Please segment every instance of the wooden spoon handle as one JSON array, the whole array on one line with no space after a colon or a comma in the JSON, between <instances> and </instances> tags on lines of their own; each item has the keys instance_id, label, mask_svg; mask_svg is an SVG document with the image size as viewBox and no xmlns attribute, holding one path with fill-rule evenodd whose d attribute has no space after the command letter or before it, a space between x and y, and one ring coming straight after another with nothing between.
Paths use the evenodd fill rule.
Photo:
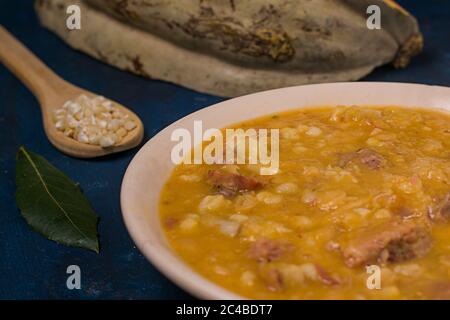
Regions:
<instances>
[{"instance_id":1,"label":"wooden spoon handle","mask_svg":"<svg viewBox=\"0 0 450 320\"><path fill-rule=\"evenodd\" d=\"M12 72L31 90L41 103L47 98L57 95L59 89L67 84L67 83L52 71L39 59L0 24L0 61Z\"/></svg>"}]
</instances>

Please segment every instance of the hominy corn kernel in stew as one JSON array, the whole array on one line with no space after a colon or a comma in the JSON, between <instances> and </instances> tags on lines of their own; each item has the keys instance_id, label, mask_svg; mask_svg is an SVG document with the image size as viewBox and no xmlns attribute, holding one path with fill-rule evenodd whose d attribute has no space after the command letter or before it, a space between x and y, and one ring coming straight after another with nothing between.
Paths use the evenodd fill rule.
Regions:
<instances>
[{"instance_id":1,"label":"hominy corn kernel in stew","mask_svg":"<svg viewBox=\"0 0 450 320\"><path fill-rule=\"evenodd\" d=\"M166 235L176 253L195 270L212 281L245 297L260 299L450 299L450 115L444 112L396 107L341 107L305 109L260 118L239 124L239 128L280 128L280 171L274 176L259 176L253 165L180 165L175 168L161 193L160 214ZM381 290L368 290L366 265L379 265L381 272Z\"/></svg>"}]
</instances>

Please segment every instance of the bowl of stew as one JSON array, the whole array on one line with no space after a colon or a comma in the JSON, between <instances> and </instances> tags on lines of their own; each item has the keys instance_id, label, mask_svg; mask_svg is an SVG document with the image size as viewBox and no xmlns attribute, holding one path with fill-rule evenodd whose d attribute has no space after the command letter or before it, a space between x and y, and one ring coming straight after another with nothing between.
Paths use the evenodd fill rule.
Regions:
<instances>
[{"instance_id":1,"label":"bowl of stew","mask_svg":"<svg viewBox=\"0 0 450 320\"><path fill-rule=\"evenodd\" d=\"M173 123L148 141L130 163L123 180L121 192L121 209L127 229L139 249L156 268L181 287L199 298L218 299L450 299L450 88L416 84L364 82L308 85L271 90L228 100L193 113ZM174 163L174 132L190 133L193 139L190 147L205 147L208 141L195 140L195 123L200 121L203 131L218 130L225 136L226 129L256 130L259 140L262 130L276 130L278 162L276 170L261 175L264 164L250 161L249 156L239 163L220 156L216 161L178 164Z\"/></svg>"}]
</instances>

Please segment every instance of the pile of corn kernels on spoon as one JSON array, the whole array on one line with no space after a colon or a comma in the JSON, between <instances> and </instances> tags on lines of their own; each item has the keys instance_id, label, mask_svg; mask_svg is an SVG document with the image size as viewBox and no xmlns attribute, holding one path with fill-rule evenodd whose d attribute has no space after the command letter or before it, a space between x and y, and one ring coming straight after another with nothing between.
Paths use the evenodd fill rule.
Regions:
<instances>
[{"instance_id":1,"label":"pile of corn kernels on spoon","mask_svg":"<svg viewBox=\"0 0 450 320\"><path fill-rule=\"evenodd\" d=\"M129 132L136 128L136 124L133 120L129 118L129 115L115 107L113 102L101 96L97 96L90 98L84 95L81 95L74 100L70 100L64 103L62 107L55 110L53 117L56 129L62 132L68 137L72 138L82 143L97 145L104 147L109 147L119 143Z\"/></svg>"}]
</instances>

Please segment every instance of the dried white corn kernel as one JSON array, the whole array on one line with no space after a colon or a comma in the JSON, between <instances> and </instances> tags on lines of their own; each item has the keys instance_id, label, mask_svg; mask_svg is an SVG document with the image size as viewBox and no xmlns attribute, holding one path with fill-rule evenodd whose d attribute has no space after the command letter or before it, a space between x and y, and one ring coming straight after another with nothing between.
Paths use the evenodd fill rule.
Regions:
<instances>
[{"instance_id":1,"label":"dried white corn kernel","mask_svg":"<svg viewBox=\"0 0 450 320\"><path fill-rule=\"evenodd\" d=\"M57 116L62 116L66 114L66 110L62 108L58 109L57 108L54 112L54 115Z\"/></svg>"},{"instance_id":2,"label":"dried white corn kernel","mask_svg":"<svg viewBox=\"0 0 450 320\"><path fill-rule=\"evenodd\" d=\"M115 135L113 134L109 134L104 136L103 136L99 139L99 143L101 147L108 147L113 146L116 142L117 139Z\"/></svg>"},{"instance_id":3,"label":"dried white corn kernel","mask_svg":"<svg viewBox=\"0 0 450 320\"><path fill-rule=\"evenodd\" d=\"M65 124L63 120L59 120L57 121L56 121L55 125L56 129L60 131L64 131L65 129Z\"/></svg>"},{"instance_id":4,"label":"dried white corn kernel","mask_svg":"<svg viewBox=\"0 0 450 320\"><path fill-rule=\"evenodd\" d=\"M89 143L95 145L99 145L100 143L100 139L101 135L99 134L94 134L89 136L88 137Z\"/></svg>"},{"instance_id":5,"label":"dried white corn kernel","mask_svg":"<svg viewBox=\"0 0 450 320\"><path fill-rule=\"evenodd\" d=\"M102 119L109 120L112 118L112 115L107 111L102 113L98 116Z\"/></svg>"},{"instance_id":6,"label":"dried white corn kernel","mask_svg":"<svg viewBox=\"0 0 450 320\"><path fill-rule=\"evenodd\" d=\"M115 132L116 134L119 138L124 138L122 137L126 136L127 132L127 130L122 127L121 127Z\"/></svg>"},{"instance_id":7,"label":"dried white corn kernel","mask_svg":"<svg viewBox=\"0 0 450 320\"><path fill-rule=\"evenodd\" d=\"M121 124L120 120L117 119L113 119L108 123L107 128L109 130L114 131L118 130Z\"/></svg>"},{"instance_id":8,"label":"dried white corn kernel","mask_svg":"<svg viewBox=\"0 0 450 320\"><path fill-rule=\"evenodd\" d=\"M77 127L79 123L72 115L68 115L67 119L66 117L67 125L68 127L73 129Z\"/></svg>"},{"instance_id":9,"label":"dried white corn kernel","mask_svg":"<svg viewBox=\"0 0 450 320\"><path fill-rule=\"evenodd\" d=\"M89 139L86 133L82 131L80 131L77 136L76 139L78 141L84 143L88 143L89 141Z\"/></svg>"},{"instance_id":10,"label":"dried white corn kernel","mask_svg":"<svg viewBox=\"0 0 450 320\"><path fill-rule=\"evenodd\" d=\"M74 113L74 118L78 121L82 120L84 118L83 113L81 110L80 112L79 112L75 114Z\"/></svg>"},{"instance_id":11,"label":"dried white corn kernel","mask_svg":"<svg viewBox=\"0 0 450 320\"><path fill-rule=\"evenodd\" d=\"M97 122L99 127L102 128L106 128L108 124L109 123L105 120L98 120ZM97 117L96 119L98 119Z\"/></svg>"},{"instance_id":12,"label":"dried white corn kernel","mask_svg":"<svg viewBox=\"0 0 450 320\"><path fill-rule=\"evenodd\" d=\"M136 126L135 122L132 120L127 121L124 125L125 129L129 131L133 130Z\"/></svg>"},{"instance_id":13,"label":"dried white corn kernel","mask_svg":"<svg viewBox=\"0 0 450 320\"><path fill-rule=\"evenodd\" d=\"M85 108L84 113L84 117L90 117L94 114L93 109L89 108Z\"/></svg>"},{"instance_id":14,"label":"dried white corn kernel","mask_svg":"<svg viewBox=\"0 0 450 320\"><path fill-rule=\"evenodd\" d=\"M72 102L67 105L67 109L69 113L73 115L81 111L81 106L79 104L75 103Z\"/></svg>"},{"instance_id":15,"label":"dried white corn kernel","mask_svg":"<svg viewBox=\"0 0 450 320\"><path fill-rule=\"evenodd\" d=\"M99 115L108 111L107 110L103 105L96 105L93 107L93 111L95 115Z\"/></svg>"},{"instance_id":16,"label":"dried white corn kernel","mask_svg":"<svg viewBox=\"0 0 450 320\"><path fill-rule=\"evenodd\" d=\"M115 111L112 113L112 117L117 119L121 118L121 112L117 111Z\"/></svg>"}]
</instances>

